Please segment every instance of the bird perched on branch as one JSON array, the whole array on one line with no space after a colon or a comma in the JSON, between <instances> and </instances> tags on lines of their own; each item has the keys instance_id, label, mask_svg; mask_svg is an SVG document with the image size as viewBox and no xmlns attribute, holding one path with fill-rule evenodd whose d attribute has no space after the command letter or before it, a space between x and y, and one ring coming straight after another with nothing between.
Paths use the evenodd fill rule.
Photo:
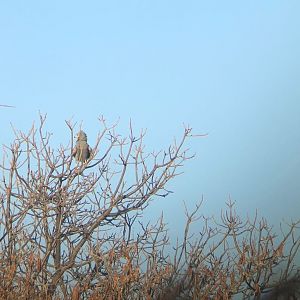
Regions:
<instances>
[{"instance_id":1,"label":"bird perched on branch","mask_svg":"<svg viewBox=\"0 0 300 300\"><path fill-rule=\"evenodd\" d=\"M91 154L92 149L91 148L88 144L87 141L87 136L85 132L81 130L81 131L78 132L77 136L77 140L74 150L73 148L72 154L75 158L76 160L80 162L84 162L88 160Z\"/></svg>"}]
</instances>

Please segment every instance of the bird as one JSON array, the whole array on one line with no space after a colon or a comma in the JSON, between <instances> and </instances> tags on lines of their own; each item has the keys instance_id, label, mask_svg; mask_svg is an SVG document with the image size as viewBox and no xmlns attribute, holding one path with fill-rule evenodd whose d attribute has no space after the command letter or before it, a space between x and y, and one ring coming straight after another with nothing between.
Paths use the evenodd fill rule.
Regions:
<instances>
[{"instance_id":1,"label":"bird","mask_svg":"<svg viewBox=\"0 0 300 300\"><path fill-rule=\"evenodd\" d=\"M75 157L76 161L81 162L86 162L90 157L92 150L90 146L88 145L87 140L87 136L85 132L81 130L80 130L77 135L77 141L75 147L72 152L73 157Z\"/></svg>"},{"instance_id":2,"label":"bird","mask_svg":"<svg viewBox=\"0 0 300 300\"><path fill-rule=\"evenodd\" d=\"M13 108L15 108L15 106L8 105L4 104L0 104L0 107Z\"/></svg>"}]
</instances>

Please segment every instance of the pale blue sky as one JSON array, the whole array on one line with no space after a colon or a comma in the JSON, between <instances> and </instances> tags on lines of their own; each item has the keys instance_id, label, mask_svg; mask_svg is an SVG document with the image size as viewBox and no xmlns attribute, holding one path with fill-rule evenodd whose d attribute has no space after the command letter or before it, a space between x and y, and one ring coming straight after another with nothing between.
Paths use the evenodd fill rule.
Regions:
<instances>
[{"instance_id":1,"label":"pale blue sky","mask_svg":"<svg viewBox=\"0 0 300 300\"><path fill-rule=\"evenodd\" d=\"M167 199L158 199L149 212L155 215L164 208L168 222L172 223L175 215L178 229L183 215L182 200L192 204L204 196L204 211L218 215L230 195L237 203L239 210L251 213L256 209L274 223L283 218L300 217L300 20L300 1L291 1L161 1L0 1L0 103L15 105L16 109L0 108L1 143L12 141L12 133L8 126L11 121L18 129L26 130L38 116L38 111L48 114L48 127L54 134L54 140L65 143L68 138L64 120L71 118L82 122L92 144L97 132L97 117L102 114L111 122L120 117L120 131L125 132L130 117L136 129L147 128L148 132L146 143L150 148L159 149L181 134L183 122L190 124L197 133L209 133L208 137L194 140L188 144L198 156L186 165L185 174L176 179L172 187L174 194Z\"/></svg>"}]
</instances>

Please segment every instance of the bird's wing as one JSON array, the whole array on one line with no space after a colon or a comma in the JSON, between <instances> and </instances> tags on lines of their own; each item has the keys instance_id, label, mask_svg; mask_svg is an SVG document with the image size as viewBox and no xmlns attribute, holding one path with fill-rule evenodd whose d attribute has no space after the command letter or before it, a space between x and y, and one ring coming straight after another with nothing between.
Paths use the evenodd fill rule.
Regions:
<instances>
[{"instance_id":1,"label":"bird's wing","mask_svg":"<svg viewBox=\"0 0 300 300\"><path fill-rule=\"evenodd\" d=\"M89 151L91 157L93 153L93 149L89 146L88 147L88 149Z\"/></svg>"}]
</instances>

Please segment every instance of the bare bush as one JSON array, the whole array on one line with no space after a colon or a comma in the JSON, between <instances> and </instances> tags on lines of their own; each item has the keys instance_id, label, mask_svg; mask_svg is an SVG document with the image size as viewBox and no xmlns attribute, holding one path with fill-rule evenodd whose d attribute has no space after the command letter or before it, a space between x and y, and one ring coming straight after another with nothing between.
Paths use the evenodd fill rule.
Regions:
<instances>
[{"instance_id":1,"label":"bare bush","mask_svg":"<svg viewBox=\"0 0 300 300\"><path fill-rule=\"evenodd\" d=\"M74 125L66 121L70 134L70 143L56 150L51 147L51 135L44 130L45 117L41 116L38 128L32 127L28 134L15 130L16 138L10 146L4 148L3 160L0 166L2 171L0 199L1 203L0 240L0 298L8 299L169 299L229 299L238 294L244 297L257 296L274 285L273 275L280 270L278 280L288 280L297 270L294 261L300 245L297 229L298 223L289 224L289 230L279 237L274 234L265 219L243 220L235 213L233 202L229 202L227 210L222 214L220 222L199 215L200 203L192 213L186 212L187 219L183 240L175 245L171 252L167 229L162 217L153 224L144 224L141 218L144 210L153 198L165 197L169 194L168 183L180 173L180 167L191 158L185 146L186 140L192 136L190 128L185 128L182 138L164 151L147 153L143 141L145 132L136 136L130 126L129 137L125 138L116 133L116 125L108 126L103 118L99 119L101 130L88 159L81 163L74 160L72 155L74 148ZM192 236L190 228L192 224L199 226L199 230Z\"/></svg>"},{"instance_id":2,"label":"bare bush","mask_svg":"<svg viewBox=\"0 0 300 300\"><path fill-rule=\"evenodd\" d=\"M278 283L267 293L265 297L259 297L260 299L271 300L295 300L300 299L300 279L299 275L296 275L296 276L287 280L283 280L283 281Z\"/></svg>"}]
</instances>

